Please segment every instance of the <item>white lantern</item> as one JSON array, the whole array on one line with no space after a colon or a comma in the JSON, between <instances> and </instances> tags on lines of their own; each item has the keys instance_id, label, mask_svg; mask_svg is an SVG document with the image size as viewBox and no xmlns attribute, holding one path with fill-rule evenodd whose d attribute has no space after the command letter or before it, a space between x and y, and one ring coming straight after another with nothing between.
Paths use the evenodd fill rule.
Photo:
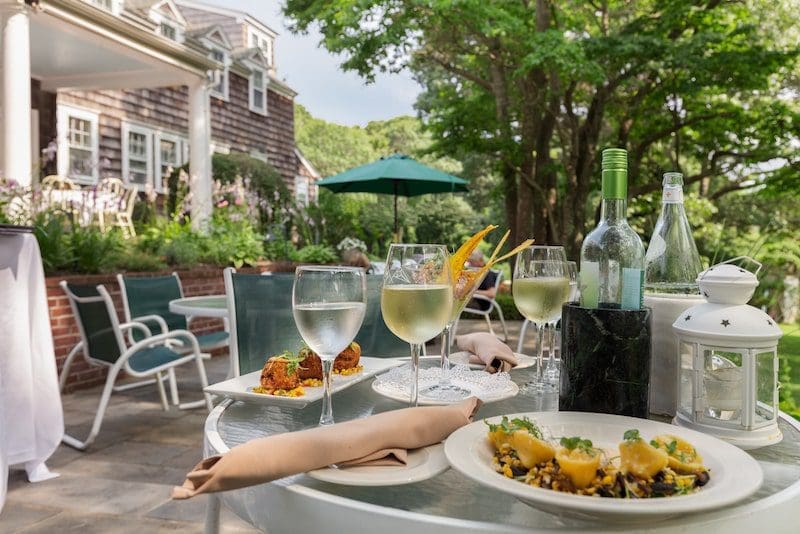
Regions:
<instances>
[{"instance_id":1,"label":"white lantern","mask_svg":"<svg viewBox=\"0 0 800 534\"><path fill-rule=\"evenodd\" d=\"M700 274L697 281L707 302L685 310L672 325L678 341L678 404L675 424L714 435L744 449L752 449L780 442L782 438L777 422L778 406L778 369L777 344L783 332L767 314L747 304L758 285L756 275L761 268L761 263L742 257L712 267ZM745 258L759 266L755 274L730 263Z\"/></svg>"}]
</instances>

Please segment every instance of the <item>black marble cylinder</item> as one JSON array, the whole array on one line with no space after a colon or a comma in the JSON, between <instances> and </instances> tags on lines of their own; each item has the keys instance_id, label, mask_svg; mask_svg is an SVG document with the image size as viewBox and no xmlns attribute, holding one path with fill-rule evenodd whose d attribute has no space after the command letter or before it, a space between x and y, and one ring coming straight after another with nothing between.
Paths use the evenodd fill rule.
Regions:
<instances>
[{"instance_id":1,"label":"black marble cylinder","mask_svg":"<svg viewBox=\"0 0 800 534\"><path fill-rule=\"evenodd\" d=\"M651 359L651 333L650 310L646 308L639 310L595 309L581 307L576 302L563 305L562 316L562 359L559 410L596 412L647 418L648 412L650 363Z\"/></svg>"}]
</instances>

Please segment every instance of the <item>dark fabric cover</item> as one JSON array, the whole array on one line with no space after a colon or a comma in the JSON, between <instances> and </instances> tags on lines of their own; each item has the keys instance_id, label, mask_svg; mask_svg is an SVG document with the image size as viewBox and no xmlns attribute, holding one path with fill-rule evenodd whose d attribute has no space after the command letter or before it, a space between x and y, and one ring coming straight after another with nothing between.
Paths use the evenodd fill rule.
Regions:
<instances>
[{"instance_id":1,"label":"dark fabric cover","mask_svg":"<svg viewBox=\"0 0 800 534\"><path fill-rule=\"evenodd\" d=\"M169 302L182 297L178 281L174 275L157 277L123 277L131 318L149 315L157 315L162 317L167 324L169 330L183 329L187 328L186 316L169 312ZM162 333L158 324L153 321L144 321L154 335ZM144 338L144 334L137 330L133 330L133 339L138 341Z\"/></svg>"},{"instance_id":2,"label":"dark fabric cover","mask_svg":"<svg viewBox=\"0 0 800 534\"><path fill-rule=\"evenodd\" d=\"M78 297L98 297L99 301L88 303L75 302L78 314L76 320L80 322L85 336L85 349L90 358L105 361L112 364L118 359L121 353L117 338L115 334L112 321L105 303L100 297L95 285L79 285L67 284L68 289Z\"/></svg>"}]
</instances>

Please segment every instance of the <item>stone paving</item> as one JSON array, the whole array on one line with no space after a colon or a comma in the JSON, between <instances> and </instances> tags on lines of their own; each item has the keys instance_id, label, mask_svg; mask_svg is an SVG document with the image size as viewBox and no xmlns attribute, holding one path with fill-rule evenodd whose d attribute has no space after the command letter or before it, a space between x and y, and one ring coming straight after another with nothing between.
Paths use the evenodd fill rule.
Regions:
<instances>
[{"instance_id":1,"label":"stone paving","mask_svg":"<svg viewBox=\"0 0 800 534\"><path fill-rule=\"evenodd\" d=\"M62 444L47 463L50 470L60 474L59 478L34 484L28 483L24 471L11 469L5 507L0 515L0 534L11 533L78 532L82 534L103 533L119 533L202 532L205 513L205 496L185 501L170 501L170 487L183 482L186 473L201 459L204 421L207 415L204 409L162 411L154 385L140 388L113 394L99 435L87 452L79 452ZM69 433L83 439L87 434L99 400L101 388L94 388L63 396L65 424ZM177 370L182 402L198 399L199 382L193 364ZM222 532L234 534L257 531L226 509L222 515ZM210 384L224 379L227 368L227 356L214 358L206 363ZM485 321L461 321L459 332L486 331ZM515 350L521 322L509 322L509 345ZM534 333L528 330L525 353L531 353ZM428 354L438 354L438 346L428 346Z\"/></svg>"}]
</instances>

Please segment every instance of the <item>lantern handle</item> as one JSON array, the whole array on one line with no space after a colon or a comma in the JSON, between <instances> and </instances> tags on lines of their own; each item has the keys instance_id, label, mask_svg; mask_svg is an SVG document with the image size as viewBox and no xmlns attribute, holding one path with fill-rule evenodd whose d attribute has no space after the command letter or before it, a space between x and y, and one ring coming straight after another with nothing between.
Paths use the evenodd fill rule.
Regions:
<instances>
[{"instance_id":1,"label":"lantern handle","mask_svg":"<svg viewBox=\"0 0 800 534\"><path fill-rule=\"evenodd\" d=\"M725 264L732 263L739 260L746 260L758 266L757 270L753 274L757 276L761 269L763 265L759 262L747 256L739 256L720 263Z\"/></svg>"}]
</instances>

